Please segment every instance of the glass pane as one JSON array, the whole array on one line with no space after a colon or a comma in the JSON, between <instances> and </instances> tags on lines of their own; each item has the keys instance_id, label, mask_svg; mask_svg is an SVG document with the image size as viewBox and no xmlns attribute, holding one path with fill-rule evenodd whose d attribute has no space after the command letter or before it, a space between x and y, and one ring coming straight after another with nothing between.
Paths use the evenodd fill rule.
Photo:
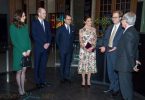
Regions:
<instances>
[{"instance_id":1,"label":"glass pane","mask_svg":"<svg viewBox=\"0 0 145 100\"><path fill-rule=\"evenodd\" d=\"M126 0L120 0L120 2L126 2Z\"/></svg>"},{"instance_id":2,"label":"glass pane","mask_svg":"<svg viewBox=\"0 0 145 100\"><path fill-rule=\"evenodd\" d=\"M127 3L126 5L126 9L130 9L130 3Z\"/></svg>"},{"instance_id":3,"label":"glass pane","mask_svg":"<svg viewBox=\"0 0 145 100\"><path fill-rule=\"evenodd\" d=\"M111 4L112 2L112 0L108 0L108 4Z\"/></svg>"},{"instance_id":4,"label":"glass pane","mask_svg":"<svg viewBox=\"0 0 145 100\"><path fill-rule=\"evenodd\" d=\"M111 11L111 5L108 5L108 11Z\"/></svg>"},{"instance_id":5,"label":"glass pane","mask_svg":"<svg viewBox=\"0 0 145 100\"><path fill-rule=\"evenodd\" d=\"M101 5L100 11L104 11L103 7L105 6Z\"/></svg>"},{"instance_id":6,"label":"glass pane","mask_svg":"<svg viewBox=\"0 0 145 100\"><path fill-rule=\"evenodd\" d=\"M104 0L104 4L107 4L107 0Z\"/></svg>"},{"instance_id":7,"label":"glass pane","mask_svg":"<svg viewBox=\"0 0 145 100\"><path fill-rule=\"evenodd\" d=\"M121 9L124 10L126 9L126 7L125 3L121 3Z\"/></svg>"},{"instance_id":8,"label":"glass pane","mask_svg":"<svg viewBox=\"0 0 145 100\"><path fill-rule=\"evenodd\" d=\"M107 11L107 5L104 5L104 11Z\"/></svg>"},{"instance_id":9,"label":"glass pane","mask_svg":"<svg viewBox=\"0 0 145 100\"><path fill-rule=\"evenodd\" d=\"M116 6L117 11L118 10L120 10L120 5L118 3Z\"/></svg>"}]
</instances>

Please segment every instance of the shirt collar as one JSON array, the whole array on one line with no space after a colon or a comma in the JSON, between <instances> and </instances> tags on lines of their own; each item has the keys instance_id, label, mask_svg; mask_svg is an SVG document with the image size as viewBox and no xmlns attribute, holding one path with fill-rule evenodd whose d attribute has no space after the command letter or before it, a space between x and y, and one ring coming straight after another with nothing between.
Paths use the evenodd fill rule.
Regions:
<instances>
[{"instance_id":1,"label":"shirt collar","mask_svg":"<svg viewBox=\"0 0 145 100\"><path fill-rule=\"evenodd\" d=\"M39 23L40 21L40 24L43 20L44 23L44 20L39 18L38 16Z\"/></svg>"},{"instance_id":2,"label":"shirt collar","mask_svg":"<svg viewBox=\"0 0 145 100\"><path fill-rule=\"evenodd\" d=\"M70 28L70 25L64 24L67 29L68 25Z\"/></svg>"},{"instance_id":3,"label":"shirt collar","mask_svg":"<svg viewBox=\"0 0 145 100\"><path fill-rule=\"evenodd\" d=\"M116 26L118 28L120 25L120 23L115 24L113 25Z\"/></svg>"},{"instance_id":4,"label":"shirt collar","mask_svg":"<svg viewBox=\"0 0 145 100\"><path fill-rule=\"evenodd\" d=\"M133 26L134 25L128 25L125 29L123 33L129 28Z\"/></svg>"}]
</instances>

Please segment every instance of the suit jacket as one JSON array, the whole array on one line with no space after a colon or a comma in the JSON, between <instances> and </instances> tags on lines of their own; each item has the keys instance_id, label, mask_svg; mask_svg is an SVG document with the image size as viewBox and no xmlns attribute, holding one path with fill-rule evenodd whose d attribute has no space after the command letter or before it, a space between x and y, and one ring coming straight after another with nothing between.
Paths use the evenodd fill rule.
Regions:
<instances>
[{"instance_id":1,"label":"suit jacket","mask_svg":"<svg viewBox=\"0 0 145 100\"><path fill-rule=\"evenodd\" d=\"M65 25L62 26L57 29L56 40L56 42L59 48L61 54L62 53L72 53L73 49L73 44L75 32L75 30L74 26L70 25L70 34L69 32L66 28Z\"/></svg>"},{"instance_id":2,"label":"suit jacket","mask_svg":"<svg viewBox=\"0 0 145 100\"><path fill-rule=\"evenodd\" d=\"M43 46L44 46L45 43L51 43L51 35L50 24L45 20L44 19L45 31L44 30L39 20L37 19L36 19L32 21L32 37L34 41L35 44L35 48L40 51L45 50Z\"/></svg>"},{"instance_id":3,"label":"suit jacket","mask_svg":"<svg viewBox=\"0 0 145 100\"><path fill-rule=\"evenodd\" d=\"M110 25L107 29L103 38L103 47L104 45L107 49L109 42L109 41L113 27L115 25ZM121 37L123 33L123 29L121 25L118 27L118 29L113 41L113 47L117 47L118 44Z\"/></svg>"},{"instance_id":4,"label":"suit jacket","mask_svg":"<svg viewBox=\"0 0 145 100\"><path fill-rule=\"evenodd\" d=\"M138 61L138 50L139 38L139 34L133 26L132 26L128 28L124 33L119 43L117 48L118 48L116 52L117 55L115 70L125 72L129 72L133 71L133 67L135 66L136 62L137 59Z\"/></svg>"}]
</instances>

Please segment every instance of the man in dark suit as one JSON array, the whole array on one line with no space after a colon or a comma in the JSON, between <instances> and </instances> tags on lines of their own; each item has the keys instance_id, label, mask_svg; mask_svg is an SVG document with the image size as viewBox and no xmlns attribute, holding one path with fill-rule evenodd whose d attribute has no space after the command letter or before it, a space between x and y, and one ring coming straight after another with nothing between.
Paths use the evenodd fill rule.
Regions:
<instances>
[{"instance_id":1,"label":"man in dark suit","mask_svg":"<svg viewBox=\"0 0 145 100\"><path fill-rule=\"evenodd\" d=\"M39 87L45 87L43 86L47 85L46 80L46 66L48 58L48 49L50 45L51 41L51 34L50 27L49 23L45 20L46 14L46 12L44 8L39 8L38 11L38 18L33 21L32 24L32 35L34 42L34 68L35 78L36 86Z\"/></svg>"},{"instance_id":2,"label":"man in dark suit","mask_svg":"<svg viewBox=\"0 0 145 100\"><path fill-rule=\"evenodd\" d=\"M118 75L116 71L114 71L115 62L116 58L116 51L118 43L122 35L123 31L123 29L122 29L120 21L121 21L122 13L121 11L114 11L112 17L113 25L109 26L106 31L103 39L103 47L99 48L101 49L101 52L105 52L105 63L107 62L107 64L105 64L105 68L106 66L107 68L107 70L110 83L110 86L108 90L104 91L105 93L108 92L109 92L113 95L111 96L116 96L118 94L119 90L119 88Z\"/></svg>"},{"instance_id":3,"label":"man in dark suit","mask_svg":"<svg viewBox=\"0 0 145 100\"><path fill-rule=\"evenodd\" d=\"M117 47L117 52L116 50L117 57L116 59L115 70L118 71L119 76L119 80L121 92L124 99L125 100L133 100L133 91L132 76L132 72L135 71L137 72L139 70L136 65L141 63L138 60L138 50L139 38L139 34L136 30L133 25L134 25L136 20L136 16L133 12L129 12L125 14L124 15L122 19L122 25L125 29L125 32L124 30L123 35Z\"/></svg>"},{"instance_id":4,"label":"man in dark suit","mask_svg":"<svg viewBox=\"0 0 145 100\"><path fill-rule=\"evenodd\" d=\"M65 22L63 26L59 27L57 30L56 40L60 53L60 71L61 81L62 83L67 82L71 83L69 82L71 82L70 69L72 59L73 49L73 44L75 32L75 29L73 25L71 25L72 19L70 15L65 15L65 17L64 22Z\"/></svg>"}]
</instances>

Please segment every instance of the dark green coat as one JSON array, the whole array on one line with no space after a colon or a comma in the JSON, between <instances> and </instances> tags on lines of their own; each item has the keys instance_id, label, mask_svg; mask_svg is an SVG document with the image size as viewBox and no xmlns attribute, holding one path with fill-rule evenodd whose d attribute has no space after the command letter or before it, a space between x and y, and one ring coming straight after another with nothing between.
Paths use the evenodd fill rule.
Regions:
<instances>
[{"instance_id":1,"label":"dark green coat","mask_svg":"<svg viewBox=\"0 0 145 100\"><path fill-rule=\"evenodd\" d=\"M10 27L10 35L13 46L13 69L14 71L18 71L22 69L22 67L20 65L21 60L22 56L22 53L28 51L26 50L31 50L31 44L28 30L28 26L26 25L22 26L21 28L17 28L14 24L11 24Z\"/></svg>"}]
</instances>

